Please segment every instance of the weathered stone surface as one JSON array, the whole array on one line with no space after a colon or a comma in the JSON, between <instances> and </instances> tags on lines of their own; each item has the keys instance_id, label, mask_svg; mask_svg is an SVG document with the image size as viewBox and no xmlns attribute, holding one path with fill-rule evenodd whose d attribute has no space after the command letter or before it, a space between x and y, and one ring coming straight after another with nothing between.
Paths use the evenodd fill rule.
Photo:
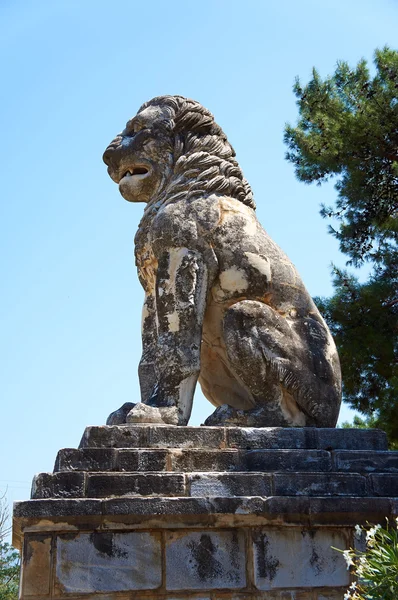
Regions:
<instances>
[{"instance_id":1,"label":"weathered stone surface","mask_svg":"<svg viewBox=\"0 0 398 600\"><path fill-rule=\"evenodd\" d=\"M54 470L58 472L85 471L124 471L137 472L141 471L220 472L242 471L277 472L320 472L341 471L355 473L398 473L398 453L385 452L345 451L305 450L253 450L231 449L226 450L187 448L181 449L171 448L163 450L157 449L106 449L86 448L79 450L65 449L59 451Z\"/></svg>"},{"instance_id":2,"label":"weathered stone surface","mask_svg":"<svg viewBox=\"0 0 398 600\"><path fill-rule=\"evenodd\" d=\"M169 497L185 495L185 485L184 476L180 474L162 474L146 473L124 474L107 474L89 475L87 482L87 496L93 498L103 498L117 496L164 496Z\"/></svg>"},{"instance_id":3,"label":"weathered stone surface","mask_svg":"<svg viewBox=\"0 0 398 600\"><path fill-rule=\"evenodd\" d=\"M292 263L269 237L256 218L251 190L235 158L235 152L210 112L198 103L180 96L162 96L145 103L105 151L103 158L124 199L147 204L135 238L135 252L139 278L145 292L142 332L143 352L139 367L141 401L127 415L127 422L154 422L187 425L190 416L196 383L198 378L204 394L218 409L206 422L210 425L283 426L335 426L341 401L341 378L339 362L333 339Z\"/></svg>"},{"instance_id":4,"label":"weathered stone surface","mask_svg":"<svg viewBox=\"0 0 398 600\"><path fill-rule=\"evenodd\" d=\"M205 590L221 588L240 588L245 586L246 582L245 566L246 562L245 539L242 531L221 531L213 532L209 530L191 532L174 532L166 534L166 586L167 590L190 589L196 590L200 589Z\"/></svg>"},{"instance_id":5,"label":"weathered stone surface","mask_svg":"<svg viewBox=\"0 0 398 600\"><path fill-rule=\"evenodd\" d=\"M245 464L248 471L261 471L265 472L274 471L287 471L291 472L300 471L330 471L332 467L331 456L329 452L322 450L253 450L247 452L245 456Z\"/></svg>"},{"instance_id":6,"label":"weathered stone surface","mask_svg":"<svg viewBox=\"0 0 398 600\"><path fill-rule=\"evenodd\" d=\"M279 496L363 496L367 495L366 478L360 475L328 473L312 473L277 473L273 475L274 489L273 487L274 495Z\"/></svg>"},{"instance_id":7,"label":"weathered stone surface","mask_svg":"<svg viewBox=\"0 0 398 600\"><path fill-rule=\"evenodd\" d=\"M247 497L136 497L128 497L109 499L49 499L18 502L14 503L14 517L16 522L21 519L54 519L74 517L87 517L97 515L111 516L116 515L136 515L142 517L177 515L194 515L206 518L210 515L232 515L236 514L260 517L270 522L277 520L294 524L298 519L320 523L335 524L337 519L341 525L349 525L379 519L383 520L386 515L394 516L398 515L398 503L396 498L380 497L331 497L285 496L257 497L249 496Z\"/></svg>"},{"instance_id":8,"label":"weathered stone surface","mask_svg":"<svg viewBox=\"0 0 398 600\"><path fill-rule=\"evenodd\" d=\"M208 450L189 449L185 450L173 450L170 455L171 465L171 470L176 471L190 472L201 471L225 471L242 470L243 463L241 454L235 450Z\"/></svg>"},{"instance_id":9,"label":"weathered stone surface","mask_svg":"<svg viewBox=\"0 0 398 600\"><path fill-rule=\"evenodd\" d=\"M101 500L87 499L37 499L26 501L14 502L13 515L14 519L25 519L34 518L49 519L61 517L62 518L86 516L101 515L103 506Z\"/></svg>"},{"instance_id":10,"label":"weathered stone surface","mask_svg":"<svg viewBox=\"0 0 398 600\"><path fill-rule=\"evenodd\" d=\"M55 462L54 471L110 471L116 469L116 452L112 449L100 448L70 449L66 448L59 451Z\"/></svg>"},{"instance_id":11,"label":"weathered stone surface","mask_svg":"<svg viewBox=\"0 0 398 600\"><path fill-rule=\"evenodd\" d=\"M186 497L168 498L138 498L129 497L104 500L103 507L103 513L108 516L133 515L137 515L141 517L161 517L193 515L198 516L202 514L209 515L212 511L212 504L208 498L190 498Z\"/></svg>"},{"instance_id":12,"label":"weathered stone surface","mask_svg":"<svg viewBox=\"0 0 398 600\"><path fill-rule=\"evenodd\" d=\"M227 447L234 448L240 448L249 450L254 449L293 449L316 448L316 432L314 428L288 428L268 427L260 428L252 427L248 428L244 427L230 427L225 429L227 440Z\"/></svg>"},{"instance_id":13,"label":"weathered stone surface","mask_svg":"<svg viewBox=\"0 0 398 600\"><path fill-rule=\"evenodd\" d=\"M136 426L130 424L122 426L95 426L87 427L80 443L80 448L199 448L225 448L225 428L203 427L185 427L179 428L167 426Z\"/></svg>"},{"instance_id":14,"label":"weathered stone surface","mask_svg":"<svg viewBox=\"0 0 398 600\"><path fill-rule=\"evenodd\" d=\"M386 433L378 429L365 430L357 429L344 429L322 428L316 428L317 443L317 447L329 450L341 449L348 450L387 450L388 444Z\"/></svg>"},{"instance_id":15,"label":"weathered stone surface","mask_svg":"<svg viewBox=\"0 0 398 600\"><path fill-rule=\"evenodd\" d=\"M188 488L187 493L191 496L227 497L242 496L267 496L271 495L272 485L272 479L271 475L265 474L249 474L245 473L227 474L197 473L188 475Z\"/></svg>"},{"instance_id":16,"label":"weathered stone surface","mask_svg":"<svg viewBox=\"0 0 398 600\"><path fill-rule=\"evenodd\" d=\"M318 600L318 596L311 590L292 590L286 591L276 590L264 592L251 590L247 591L236 592L229 590L230 591L216 592L204 597L202 592L189 591L189 599L198 600ZM173 596L165 595L156 595L156 599L163 600L188 600L187 592L173 592ZM329 588L330 596L319 596L320 600L342 600L345 589L338 590L339 595L334 595ZM137 600L144 600L138 597Z\"/></svg>"},{"instance_id":17,"label":"weathered stone surface","mask_svg":"<svg viewBox=\"0 0 398 600\"><path fill-rule=\"evenodd\" d=\"M393 499L385 497L350 497L308 497L310 507L311 521L314 525L329 524L343 525L347 523L358 524L364 524L368 521L373 523L384 522L386 515L396 515L393 500Z\"/></svg>"},{"instance_id":18,"label":"weathered stone surface","mask_svg":"<svg viewBox=\"0 0 398 600\"><path fill-rule=\"evenodd\" d=\"M383 496L398 497L398 475L380 474L371 474L369 477L371 484L371 489L374 496Z\"/></svg>"},{"instance_id":19,"label":"weathered stone surface","mask_svg":"<svg viewBox=\"0 0 398 600\"><path fill-rule=\"evenodd\" d=\"M82 533L59 536L57 540L56 563L56 589L58 593L64 593L84 594L92 592L115 592L142 589L155 589L161 584L161 556L160 535L155 533L140 532L124 533L99 532L88 534Z\"/></svg>"},{"instance_id":20,"label":"weathered stone surface","mask_svg":"<svg viewBox=\"0 0 398 600\"><path fill-rule=\"evenodd\" d=\"M209 596L203 596L202 594L198 595L194 592L190 592L190 599L191 597L195 600L211 600L213 599ZM168 596L161 596L160 599L163 600L179 600L183 598L184 598L184 596L178 595L177 596L174 592L172 596L166 595ZM186 592L184 592L184 594L186 598Z\"/></svg>"},{"instance_id":21,"label":"weathered stone surface","mask_svg":"<svg viewBox=\"0 0 398 600\"><path fill-rule=\"evenodd\" d=\"M279 530L275 529L260 530L253 536L254 550L255 582L258 589L265 590L276 588L303 587L335 587L349 584L350 576L341 553L333 550L332 546L339 548L346 549L349 542L349 532L340 529L332 530L322 530L298 529Z\"/></svg>"},{"instance_id":22,"label":"weathered stone surface","mask_svg":"<svg viewBox=\"0 0 398 600\"><path fill-rule=\"evenodd\" d=\"M150 406L144 403L137 403L134 407L127 415L126 420L127 423L152 423L157 424L161 423L176 426L179 422L179 415L177 406Z\"/></svg>"},{"instance_id":23,"label":"weathered stone surface","mask_svg":"<svg viewBox=\"0 0 398 600\"><path fill-rule=\"evenodd\" d=\"M387 450L387 441L385 433L380 430L295 428L265 427L261 428L251 427L196 427L192 426L179 428L168 426L135 426L130 424L122 426L95 426L87 427L80 443L80 448L156 448L163 449L167 448L226 449L291 449L358 450L370 451Z\"/></svg>"},{"instance_id":24,"label":"weathered stone surface","mask_svg":"<svg viewBox=\"0 0 398 600\"><path fill-rule=\"evenodd\" d=\"M21 591L23 596L47 597L50 593L51 555L51 536L44 534L34 534L32 533L25 536L25 541L23 555L24 560L22 572Z\"/></svg>"},{"instance_id":25,"label":"weathered stone surface","mask_svg":"<svg viewBox=\"0 0 398 600\"><path fill-rule=\"evenodd\" d=\"M340 471L363 472L371 473L372 472L383 472L398 473L398 452L386 451L375 452L363 451L343 451L337 450L334 454L335 468Z\"/></svg>"},{"instance_id":26,"label":"weathered stone surface","mask_svg":"<svg viewBox=\"0 0 398 600\"><path fill-rule=\"evenodd\" d=\"M55 498L84 497L85 493L85 474L81 472L66 472L62 473L41 473L36 475L33 480L32 485L31 498L34 499Z\"/></svg>"},{"instance_id":27,"label":"weathered stone surface","mask_svg":"<svg viewBox=\"0 0 398 600\"><path fill-rule=\"evenodd\" d=\"M149 431L148 427L130 426L88 426L85 430L80 443L79 448L133 448L148 447Z\"/></svg>"},{"instance_id":28,"label":"weathered stone surface","mask_svg":"<svg viewBox=\"0 0 398 600\"><path fill-rule=\"evenodd\" d=\"M226 447L225 436L225 428L203 427L151 427L149 431L149 447L158 448L182 448L180 449L191 448L221 449Z\"/></svg>"},{"instance_id":29,"label":"weathered stone surface","mask_svg":"<svg viewBox=\"0 0 398 600\"><path fill-rule=\"evenodd\" d=\"M170 454L165 450L145 450L143 451L119 450L117 458L117 469L121 471L163 471L167 470L168 464L167 458Z\"/></svg>"},{"instance_id":30,"label":"weathered stone surface","mask_svg":"<svg viewBox=\"0 0 398 600\"><path fill-rule=\"evenodd\" d=\"M268 523L284 523L306 525L310 525L312 516L310 510L310 498L307 496L272 496L263 500L262 514L266 517Z\"/></svg>"},{"instance_id":31,"label":"weathered stone surface","mask_svg":"<svg viewBox=\"0 0 398 600\"><path fill-rule=\"evenodd\" d=\"M331 590L326 591L326 590L320 592L315 595L316 600L342 600L343 597L344 599L344 595L347 591L346 585L345 587L339 589Z\"/></svg>"},{"instance_id":32,"label":"weathered stone surface","mask_svg":"<svg viewBox=\"0 0 398 600\"><path fill-rule=\"evenodd\" d=\"M114 425L118 425L125 424L127 415L134 407L136 403L126 402L118 409L110 414L105 424L109 426Z\"/></svg>"},{"instance_id":33,"label":"weathered stone surface","mask_svg":"<svg viewBox=\"0 0 398 600\"><path fill-rule=\"evenodd\" d=\"M243 592L231 595L222 594L222 593L214 595L214 600L290 600L313 600L312 595L312 591L310 592L300 590L294 591L296 590L282 591L278 590L276 591L271 591L263 592L257 591Z\"/></svg>"},{"instance_id":34,"label":"weathered stone surface","mask_svg":"<svg viewBox=\"0 0 398 600\"><path fill-rule=\"evenodd\" d=\"M313 591L305 590L274 590L265 592L255 591L237 593L232 595L227 595L224 593L217 594L211 599L218 600L314 600ZM338 600L342 600L343 596L342 593Z\"/></svg>"},{"instance_id":35,"label":"weathered stone surface","mask_svg":"<svg viewBox=\"0 0 398 600\"><path fill-rule=\"evenodd\" d=\"M342 598L346 589L332 569L327 538L332 530L345 531L346 548L353 543L353 529L356 524L383 522L385 517L394 518L398 512L398 482L397 453L373 449L384 445L384 436L377 432L363 432L354 439L338 430L318 430L314 428L211 428L128 425L88 428L80 450L67 449L60 451L54 472L36 475L32 490L33 500L16 504L14 512L14 545L21 546L25 534L24 560L30 552L26 540L35 531L41 536L29 585L20 600L36 600L67 595L70 600L94 600L100 593L102 600L185 600L189 598L200 600L336 600ZM154 532L157 541L147 557L128 557L140 573L148 568L146 561L155 553L155 576L144 574L143 581L124 562L125 545L135 544L139 553L145 552L138 539L125 536ZM265 575L260 558L265 547L272 563L281 562L280 580ZM243 564L236 570L231 567L231 536L233 532L246 542L238 548ZM283 562L271 548L270 537L279 531L275 547L288 549ZM106 535L98 560L98 546L88 547L87 538L99 535ZM298 533L304 529L303 546L298 545ZM363 450L346 450L353 442ZM211 568L204 570L204 555ZM169 576L168 568L180 567ZM310 553L308 534L314 543ZM251 552L247 548L254 548L254 566ZM45 539L45 552L39 552Z\"/></svg>"},{"instance_id":36,"label":"weathered stone surface","mask_svg":"<svg viewBox=\"0 0 398 600\"><path fill-rule=\"evenodd\" d=\"M343 429L327 428L296 428L292 429L272 427L266 428L257 428L231 427L226 429L227 447L232 448L261 449L297 449L350 450L387 450L387 438L385 432L378 430Z\"/></svg>"},{"instance_id":37,"label":"weathered stone surface","mask_svg":"<svg viewBox=\"0 0 398 600\"><path fill-rule=\"evenodd\" d=\"M213 599L208 596L204 597L202 594L198 595L194 592L189 596L196 600L211 600ZM184 597L180 595L176 595L174 592L173 596L168 596L161 597L161 600L178 600ZM186 594L184 591L184 595L186 596Z\"/></svg>"}]
</instances>

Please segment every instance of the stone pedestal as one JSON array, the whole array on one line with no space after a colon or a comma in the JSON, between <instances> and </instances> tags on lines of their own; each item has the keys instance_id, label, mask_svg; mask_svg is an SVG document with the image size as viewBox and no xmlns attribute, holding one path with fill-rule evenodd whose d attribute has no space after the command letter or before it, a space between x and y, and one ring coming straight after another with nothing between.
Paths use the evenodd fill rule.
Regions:
<instances>
[{"instance_id":1,"label":"stone pedestal","mask_svg":"<svg viewBox=\"0 0 398 600\"><path fill-rule=\"evenodd\" d=\"M343 549L355 545L354 528L356 523L381 522L398 514L398 453L388 452L385 433L375 430L365 430L193 427L114 426L86 428L79 449L62 449L57 456L54 472L36 475L32 489L32 500L15 504L13 544L22 550L21 599L87 599L238 600L242 599L341 600L351 580L342 556L332 546Z\"/></svg>"}]
</instances>

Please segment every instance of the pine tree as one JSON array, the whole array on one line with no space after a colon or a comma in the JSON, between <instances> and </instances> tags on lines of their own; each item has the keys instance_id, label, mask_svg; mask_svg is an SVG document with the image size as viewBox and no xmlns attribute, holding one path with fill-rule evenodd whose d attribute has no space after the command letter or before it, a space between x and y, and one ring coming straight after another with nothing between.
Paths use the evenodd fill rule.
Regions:
<instances>
[{"instance_id":1,"label":"pine tree","mask_svg":"<svg viewBox=\"0 0 398 600\"><path fill-rule=\"evenodd\" d=\"M370 423L386 430L392 443L398 443L398 195L398 52L386 47L375 52L375 75L371 77L366 61L362 60L353 70L346 62L340 62L332 76L322 80L315 68L311 80L304 88L297 79L294 88L299 110L299 119L296 127L286 125L285 140L288 147L286 158L294 164L298 179L307 183L315 182L320 184L334 177L337 196L334 207L322 206L321 214L338 224L328 229L339 241L341 251L348 256L347 265L357 268L369 262L372 272L365 283L360 283L352 272L334 269L334 295L329 298L316 299L328 322L338 346L342 366L344 399L354 408L362 412Z\"/></svg>"},{"instance_id":2,"label":"pine tree","mask_svg":"<svg viewBox=\"0 0 398 600\"><path fill-rule=\"evenodd\" d=\"M19 577L20 571L19 553L8 544L0 541L0 600L18 600Z\"/></svg>"},{"instance_id":3,"label":"pine tree","mask_svg":"<svg viewBox=\"0 0 398 600\"><path fill-rule=\"evenodd\" d=\"M0 600L17 600L18 596L20 565L19 553L9 544L4 541L10 532L9 519L9 514L6 501L5 493L0 496Z\"/></svg>"}]
</instances>

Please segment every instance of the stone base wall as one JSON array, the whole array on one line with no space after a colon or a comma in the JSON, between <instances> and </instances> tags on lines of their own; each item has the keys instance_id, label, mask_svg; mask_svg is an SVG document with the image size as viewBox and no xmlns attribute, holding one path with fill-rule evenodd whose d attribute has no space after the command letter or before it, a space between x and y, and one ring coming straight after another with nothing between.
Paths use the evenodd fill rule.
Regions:
<instances>
[{"instance_id":1,"label":"stone base wall","mask_svg":"<svg viewBox=\"0 0 398 600\"><path fill-rule=\"evenodd\" d=\"M156 530L83 531L76 533L26 533L23 552L24 565L21 586L21 599L67 598L71 599L147 599L172 600L194 598L204 600L238 599L335 600L342 598L350 582L350 576L342 555L331 547L345 549L354 543L352 529L335 527L306 528L298 527L241 527L220 529L216 528Z\"/></svg>"},{"instance_id":2,"label":"stone base wall","mask_svg":"<svg viewBox=\"0 0 398 600\"><path fill-rule=\"evenodd\" d=\"M14 510L13 543L22 550L22 568L20 600L115 600L119 599L198 600L342 600L351 580L342 553L332 548L346 549L355 545L355 524L378 523L398 515L398 452L388 452L386 435L380 431L320 429L124 426L88 427L78 449L63 449L58 453L53 473L41 473L34 478L31 501L16 503Z\"/></svg>"}]
</instances>

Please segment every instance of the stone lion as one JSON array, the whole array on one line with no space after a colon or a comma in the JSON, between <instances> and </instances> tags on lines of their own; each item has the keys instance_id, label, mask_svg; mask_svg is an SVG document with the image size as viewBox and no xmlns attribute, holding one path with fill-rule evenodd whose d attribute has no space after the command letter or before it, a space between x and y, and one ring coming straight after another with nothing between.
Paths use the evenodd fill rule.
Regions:
<instances>
[{"instance_id":1,"label":"stone lion","mask_svg":"<svg viewBox=\"0 0 398 600\"><path fill-rule=\"evenodd\" d=\"M292 263L257 221L252 191L235 158L235 152L210 112L197 102L180 96L161 96L146 102L106 149L103 158L111 178L116 182L123 197L130 202L145 202L146 207L135 238L135 252L139 278L145 292L142 322L143 352L139 367L141 399L125 416L128 423L147 422L186 425L190 416L197 379L206 398L218 408L205 422L209 425L284 426L335 427L341 400L341 379L338 355L331 335Z\"/></svg>"}]
</instances>

